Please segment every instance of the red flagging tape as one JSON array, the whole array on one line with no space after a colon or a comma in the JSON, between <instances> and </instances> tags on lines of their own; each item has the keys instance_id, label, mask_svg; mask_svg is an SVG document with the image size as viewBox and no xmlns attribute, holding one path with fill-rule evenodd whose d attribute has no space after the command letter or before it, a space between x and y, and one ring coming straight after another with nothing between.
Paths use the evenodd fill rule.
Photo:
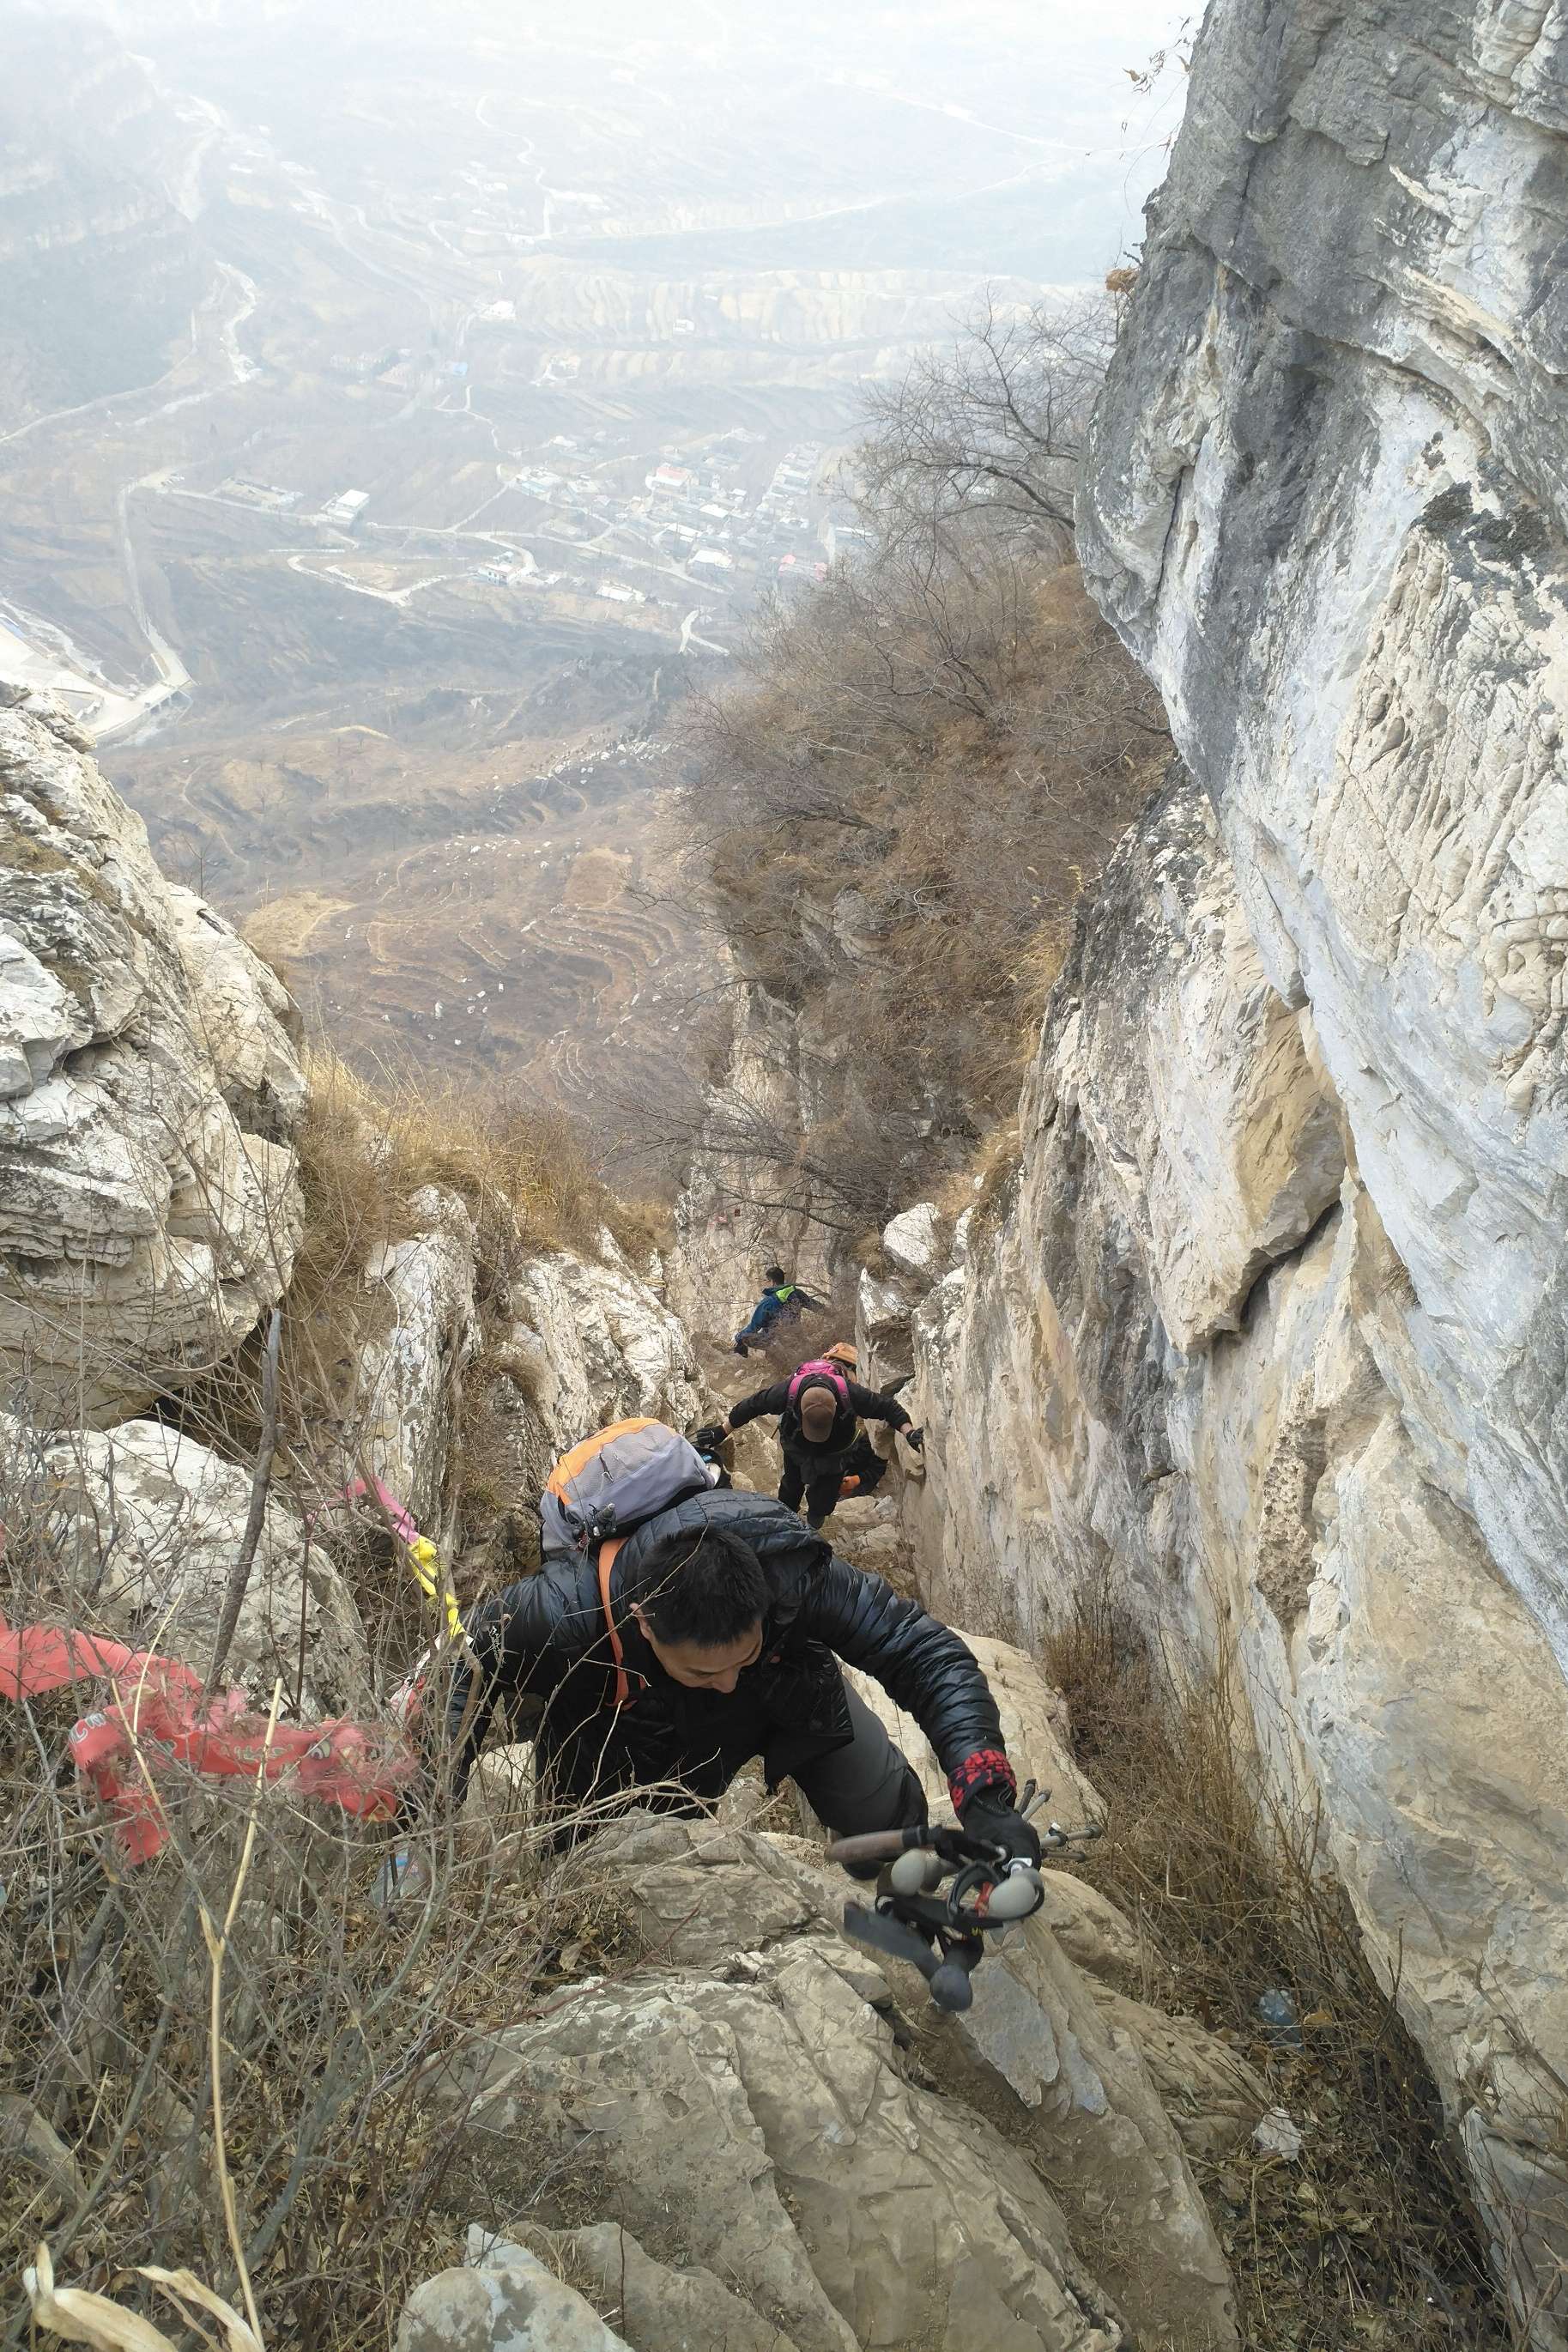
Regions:
<instances>
[{"instance_id":1,"label":"red flagging tape","mask_svg":"<svg viewBox=\"0 0 1568 2352\"><path fill-rule=\"evenodd\" d=\"M368 1820L392 1819L401 1794L419 1771L417 1759L406 1741L379 1727L340 1717L310 1725L278 1724L267 1738L267 1717L249 1708L243 1692L228 1690L203 1706L201 1679L184 1664L77 1631L37 1625L11 1630L0 1620L0 1695L15 1699L39 1696L80 1681L105 1680L113 1694L111 1704L79 1719L68 1736L78 1776L109 1809L130 1862L140 1864L157 1853L168 1835L157 1780L173 1766L212 1776L277 1780L288 1774L298 1793Z\"/></svg>"}]
</instances>

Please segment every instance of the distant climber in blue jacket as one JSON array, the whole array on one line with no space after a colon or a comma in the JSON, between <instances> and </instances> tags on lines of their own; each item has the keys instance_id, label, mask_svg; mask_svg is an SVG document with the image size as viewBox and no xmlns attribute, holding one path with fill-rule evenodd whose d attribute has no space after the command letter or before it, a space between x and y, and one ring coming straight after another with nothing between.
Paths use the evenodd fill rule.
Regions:
<instances>
[{"instance_id":1,"label":"distant climber in blue jacket","mask_svg":"<svg viewBox=\"0 0 1568 2352\"><path fill-rule=\"evenodd\" d=\"M799 1321L802 1313L823 1312L823 1305L789 1280L783 1267L775 1264L764 1269L767 1286L748 1322L734 1336L734 1351L745 1359L752 1344L762 1345L774 1332L781 1332Z\"/></svg>"}]
</instances>

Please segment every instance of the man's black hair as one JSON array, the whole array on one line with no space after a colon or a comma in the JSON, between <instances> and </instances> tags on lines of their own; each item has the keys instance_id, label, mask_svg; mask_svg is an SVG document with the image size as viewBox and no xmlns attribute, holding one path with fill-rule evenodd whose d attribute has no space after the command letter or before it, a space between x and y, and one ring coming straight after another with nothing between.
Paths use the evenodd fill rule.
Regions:
<instances>
[{"instance_id":1,"label":"man's black hair","mask_svg":"<svg viewBox=\"0 0 1568 2352\"><path fill-rule=\"evenodd\" d=\"M787 1278L787 1271L782 1265L773 1265L764 1268L765 1280L770 1284L783 1283Z\"/></svg>"},{"instance_id":2,"label":"man's black hair","mask_svg":"<svg viewBox=\"0 0 1568 2352\"><path fill-rule=\"evenodd\" d=\"M645 1591L643 1604L648 1621L659 1641L713 1650L737 1643L764 1619L770 1595L756 1552L728 1528L710 1525L698 1536L673 1536L654 1552L648 1563L653 1591Z\"/></svg>"}]
</instances>

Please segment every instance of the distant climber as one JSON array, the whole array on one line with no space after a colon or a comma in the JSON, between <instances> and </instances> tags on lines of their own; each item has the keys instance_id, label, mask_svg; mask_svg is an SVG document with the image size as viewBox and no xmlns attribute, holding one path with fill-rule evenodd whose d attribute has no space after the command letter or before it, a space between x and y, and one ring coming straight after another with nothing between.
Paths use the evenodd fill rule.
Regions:
<instances>
[{"instance_id":1,"label":"distant climber","mask_svg":"<svg viewBox=\"0 0 1568 2352\"><path fill-rule=\"evenodd\" d=\"M959 1637L874 1575L850 1567L775 1499L712 1486L712 1473L687 1441L659 1423L633 1420L596 1434L558 1463L542 1506L544 1556L540 1570L465 1612L465 1648L454 1669L444 1714L457 1801L497 1712L535 1740L536 1772L548 1804L559 1812L620 1790L664 1811L695 1813L713 1802L748 1759L761 1759L769 1790L792 1778L822 1822L841 1834L911 1825L927 1818L921 1783L873 1711L845 1685L841 1661L871 1674L920 1726L938 1757L964 1825L1038 1864L1039 1839L1016 1811L1016 1780L1004 1750L997 1706L977 1661Z\"/></svg>"},{"instance_id":2,"label":"distant climber","mask_svg":"<svg viewBox=\"0 0 1568 2352\"><path fill-rule=\"evenodd\" d=\"M915 1453L923 1449L923 1433L911 1425L911 1416L895 1397L862 1387L831 1356L802 1363L792 1375L760 1390L732 1406L725 1418L698 1432L694 1443L706 1452L734 1431L762 1416L777 1416L784 1465L777 1498L797 1511L804 1496L810 1526L820 1528L840 1500L846 1478L856 1478L862 1492L879 1482L885 1470L860 1426L861 1418L882 1421L901 1432Z\"/></svg>"},{"instance_id":3,"label":"distant climber","mask_svg":"<svg viewBox=\"0 0 1568 2352\"><path fill-rule=\"evenodd\" d=\"M734 1335L734 1352L745 1358L751 1345L761 1345L774 1333L781 1334L800 1320L802 1313L824 1312L823 1306L800 1286L789 1281L784 1267L774 1264L764 1270L766 1287L748 1322Z\"/></svg>"}]
</instances>

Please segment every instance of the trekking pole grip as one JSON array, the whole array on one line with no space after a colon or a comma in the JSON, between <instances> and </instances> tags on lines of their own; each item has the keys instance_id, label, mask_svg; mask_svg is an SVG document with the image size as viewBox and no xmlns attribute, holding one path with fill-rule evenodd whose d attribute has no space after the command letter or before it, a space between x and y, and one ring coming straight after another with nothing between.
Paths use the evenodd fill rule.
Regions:
<instances>
[{"instance_id":1,"label":"trekking pole grip","mask_svg":"<svg viewBox=\"0 0 1568 2352\"><path fill-rule=\"evenodd\" d=\"M827 1851L829 1860L846 1865L891 1862L906 1850L909 1843L917 1842L923 1832L916 1832L914 1839L904 1829L863 1833L837 1840L829 1844Z\"/></svg>"}]
</instances>

